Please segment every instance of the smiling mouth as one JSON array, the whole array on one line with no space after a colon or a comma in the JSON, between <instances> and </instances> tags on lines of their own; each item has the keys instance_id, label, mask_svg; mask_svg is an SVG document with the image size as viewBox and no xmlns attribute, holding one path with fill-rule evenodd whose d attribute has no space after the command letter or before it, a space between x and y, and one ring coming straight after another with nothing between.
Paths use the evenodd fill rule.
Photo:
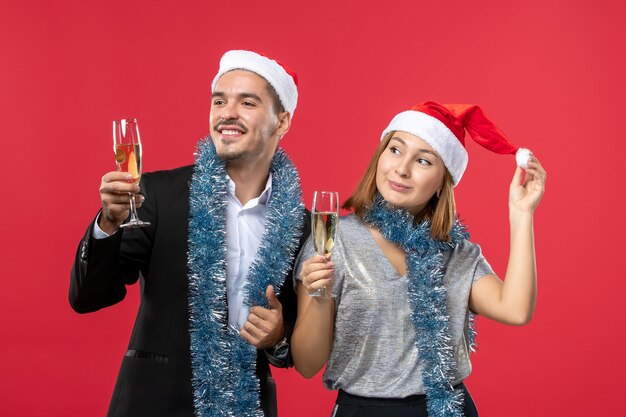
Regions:
<instances>
[{"instance_id":1,"label":"smiling mouth","mask_svg":"<svg viewBox=\"0 0 626 417\"><path fill-rule=\"evenodd\" d=\"M240 125L235 122L223 122L216 125L215 130L222 135L227 136L239 136L244 134L248 131L244 127Z\"/></svg>"},{"instance_id":2,"label":"smiling mouth","mask_svg":"<svg viewBox=\"0 0 626 417\"><path fill-rule=\"evenodd\" d=\"M399 183L389 180L388 181L388 182L391 188L397 191L405 191L409 190L410 187L405 186Z\"/></svg>"},{"instance_id":3,"label":"smiling mouth","mask_svg":"<svg viewBox=\"0 0 626 417\"><path fill-rule=\"evenodd\" d=\"M217 131L223 135L234 136L238 136L243 134L243 133L237 130L223 129L221 130L219 130Z\"/></svg>"}]
</instances>

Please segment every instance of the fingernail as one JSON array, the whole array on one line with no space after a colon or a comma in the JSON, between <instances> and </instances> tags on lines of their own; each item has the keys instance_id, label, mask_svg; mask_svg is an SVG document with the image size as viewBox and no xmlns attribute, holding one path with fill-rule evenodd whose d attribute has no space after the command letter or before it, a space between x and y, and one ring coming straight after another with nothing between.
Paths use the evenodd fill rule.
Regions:
<instances>
[{"instance_id":1,"label":"fingernail","mask_svg":"<svg viewBox=\"0 0 626 417\"><path fill-rule=\"evenodd\" d=\"M133 174L128 173L124 175L124 179L129 180L133 178L132 175Z\"/></svg>"}]
</instances>

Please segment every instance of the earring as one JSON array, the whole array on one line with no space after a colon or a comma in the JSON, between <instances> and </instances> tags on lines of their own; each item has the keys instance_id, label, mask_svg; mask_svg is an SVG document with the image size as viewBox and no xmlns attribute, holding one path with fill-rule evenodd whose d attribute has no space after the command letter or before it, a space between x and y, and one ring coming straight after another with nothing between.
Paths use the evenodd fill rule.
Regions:
<instances>
[{"instance_id":1,"label":"earring","mask_svg":"<svg viewBox=\"0 0 626 417\"><path fill-rule=\"evenodd\" d=\"M441 193L441 189L439 189L436 194L436 195L439 200Z\"/></svg>"}]
</instances>

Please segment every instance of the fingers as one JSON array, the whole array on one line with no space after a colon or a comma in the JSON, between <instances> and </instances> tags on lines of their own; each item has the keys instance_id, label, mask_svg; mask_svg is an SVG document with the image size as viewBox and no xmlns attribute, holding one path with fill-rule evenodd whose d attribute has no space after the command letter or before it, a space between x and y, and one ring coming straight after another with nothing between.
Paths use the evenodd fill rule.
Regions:
<instances>
[{"instance_id":1,"label":"fingers","mask_svg":"<svg viewBox=\"0 0 626 417\"><path fill-rule=\"evenodd\" d=\"M138 184L133 181L131 173L113 171L107 173L102 177L99 191L101 199L103 216L101 218L99 224L102 229L109 234L114 233L128 216L130 208L130 204L131 194L135 195L135 203L137 208L141 207L144 197L136 194L140 191Z\"/></svg>"},{"instance_id":2,"label":"fingers","mask_svg":"<svg viewBox=\"0 0 626 417\"><path fill-rule=\"evenodd\" d=\"M327 286L331 285L334 279L334 263L326 260L326 258L322 256L314 256L303 263L303 266L300 274L300 278L305 288L309 293L320 289Z\"/></svg>"},{"instance_id":3,"label":"fingers","mask_svg":"<svg viewBox=\"0 0 626 417\"><path fill-rule=\"evenodd\" d=\"M524 174L524 170L518 166L515 171L511 184L511 186L519 186L522 182L522 178Z\"/></svg>"},{"instance_id":4,"label":"fingers","mask_svg":"<svg viewBox=\"0 0 626 417\"><path fill-rule=\"evenodd\" d=\"M100 188L100 193L102 196L107 195L126 195L129 193L138 193L140 189L137 183L132 180L132 175L128 173L112 171L106 174L102 177Z\"/></svg>"},{"instance_id":5,"label":"fingers","mask_svg":"<svg viewBox=\"0 0 626 417\"><path fill-rule=\"evenodd\" d=\"M242 336L250 343L257 347L266 345L270 346L280 339L284 333L282 311L282 306L275 294L273 286L269 285L266 290L266 296L268 300L269 308L258 306L251 307L247 319L240 332Z\"/></svg>"},{"instance_id":6,"label":"fingers","mask_svg":"<svg viewBox=\"0 0 626 417\"><path fill-rule=\"evenodd\" d=\"M240 332L240 336L249 343L254 346L258 348L258 345L260 341L254 336L246 329L241 327Z\"/></svg>"},{"instance_id":7,"label":"fingers","mask_svg":"<svg viewBox=\"0 0 626 417\"><path fill-rule=\"evenodd\" d=\"M546 172L538 160L535 156L531 156L528 163L528 167L524 170L517 168L512 182L510 187L509 200L510 213L533 213L537 207L545 191ZM525 174L522 179L522 174Z\"/></svg>"},{"instance_id":8,"label":"fingers","mask_svg":"<svg viewBox=\"0 0 626 417\"><path fill-rule=\"evenodd\" d=\"M250 344L254 346L258 349L263 349L271 347L275 345L278 341L282 339L282 336L276 337L270 334L259 334L255 333L255 329L242 328L239 333L242 338Z\"/></svg>"},{"instance_id":9,"label":"fingers","mask_svg":"<svg viewBox=\"0 0 626 417\"><path fill-rule=\"evenodd\" d=\"M517 167L511 183L511 187L515 187L520 185L524 186L532 181L539 180L545 183L546 176L546 172L536 157L533 154L529 159L527 168L523 169L519 167Z\"/></svg>"},{"instance_id":10,"label":"fingers","mask_svg":"<svg viewBox=\"0 0 626 417\"><path fill-rule=\"evenodd\" d=\"M266 292L266 298L267 298L270 309L274 309L282 311L282 306L275 293L273 286L272 287L271 285L267 287Z\"/></svg>"},{"instance_id":11,"label":"fingers","mask_svg":"<svg viewBox=\"0 0 626 417\"><path fill-rule=\"evenodd\" d=\"M547 175L545 170L538 160L534 157L532 157L528 165L526 172L527 175L523 185L525 185L532 181L539 182L543 188L545 183Z\"/></svg>"},{"instance_id":12,"label":"fingers","mask_svg":"<svg viewBox=\"0 0 626 417\"><path fill-rule=\"evenodd\" d=\"M273 345L284 336L284 330L282 318L282 312L277 311L256 306L251 309L246 321L240 330L240 335L249 343L258 348L265 348Z\"/></svg>"}]
</instances>

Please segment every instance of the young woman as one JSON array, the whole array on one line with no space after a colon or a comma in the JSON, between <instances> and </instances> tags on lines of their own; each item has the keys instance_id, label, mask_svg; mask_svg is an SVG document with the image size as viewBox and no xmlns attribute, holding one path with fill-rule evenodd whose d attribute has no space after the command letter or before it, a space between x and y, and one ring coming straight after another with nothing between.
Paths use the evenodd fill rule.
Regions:
<instances>
[{"instance_id":1,"label":"young woman","mask_svg":"<svg viewBox=\"0 0 626 417\"><path fill-rule=\"evenodd\" d=\"M518 167L514 174L509 193L510 253L505 279L499 279L456 217L453 189L460 181L468 161L463 140L466 129L475 141L497 153L513 153L517 150L477 106L440 104L427 101L395 116L383 133L381 142L355 192L344 205L355 213L341 218L331 260L316 255L310 238L300 253L296 272L299 314L292 339L292 353L296 368L304 377L312 377L326 364L323 381L326 388L339 390L333 416L477 416L476 407L462 382L471 372L469 353L473 343L472 315L479 314L504 324L523 325L531 319L535 307L536 277L533 232L533 214L544 192L546 174L539 161L526 150L517 152ZM321 287L333 287L333 299L307 296Z\"/></svg>"}]
</instances>

